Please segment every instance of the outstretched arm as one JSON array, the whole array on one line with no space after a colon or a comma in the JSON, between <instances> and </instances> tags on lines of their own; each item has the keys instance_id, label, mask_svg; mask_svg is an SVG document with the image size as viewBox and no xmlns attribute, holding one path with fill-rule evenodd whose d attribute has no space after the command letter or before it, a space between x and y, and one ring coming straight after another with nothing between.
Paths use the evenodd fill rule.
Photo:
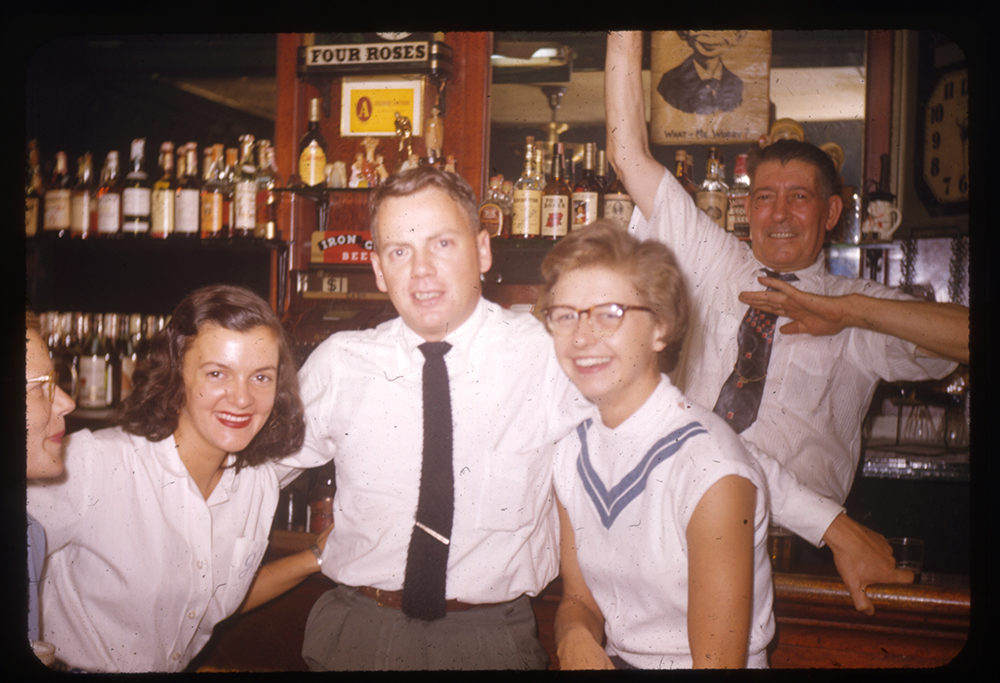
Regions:
<instances>
[{"instance_id":1,"label":"outstretched arm","mask_svg":"<svg viewBox=\"0 0 1000 683\"><path fill-rule=\"evenodd\" d=\"M651 216L656 191L665 170L653 157L649 151L641 59L642 49L642 31L608 33L605 72L605 101L607 132L606 145L608 160L626 188L630 196L644 216Z\"/></svg>"},{"instance_id":2,"label":"outstretched arm","mask_svg":"<svg viewBox=\"0 0 1000 683\"><path fill-rule=\"evenodd\" d=\"M296 586L308 577L320 570L320 565L312 550L307 549L267 563L260 568L239 611L241 613L247 612L281 595ZM333 527L331 526L317 537L317 544L322 552L326 539Z\"/></svg>"},{"instance_id":3,"label":"outstretched arm","mask_svg":"<svg viewBox=\"0 0 1000 683\"><path fill-rule=\"evenodd\" d=\"M558 504L560 521L561 575L563 592L555 617L554 632L560 669L566 670L579 669L615 669L602 646L604 635L604 618L584 580L577 558L573 529L563 505Z\"/></svg>"},{"instance_id":4,"label":"outstretched arm","mask_svg":"<svg viewBox=\"0 0 1000 683\"><path fill-rule=\"evenodd\" d=\"M831 335L849 327L857 327L897 337L916 344L922 353L954 360L963 363L969 363L969 311L967 307L951 303L877 298L855 293L839 296L827 296L804 292L783 281L763 277L758 280L775 291L744 292L739 295L740 301L765 311L792 318L779 329L784 334L807 333L815 335Z\"/></svg>"}]
</instances>

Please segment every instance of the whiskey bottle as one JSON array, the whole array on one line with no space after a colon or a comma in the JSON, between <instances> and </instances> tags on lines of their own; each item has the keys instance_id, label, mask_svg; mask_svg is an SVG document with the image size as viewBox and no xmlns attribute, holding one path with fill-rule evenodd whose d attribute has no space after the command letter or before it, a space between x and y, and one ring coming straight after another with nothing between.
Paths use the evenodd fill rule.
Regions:
<instances>
[{"instance_id":1,"label":"whiskey bottle","mask_svg":"<svg viewBox=\"0 0 1000 683\"><path fill-rule=\"evenodd\" d=\"M213 145L205 150L204 157L204 177L201 193L201 204L200 231L202 239L215 239L225 237L225 209L223 175L224 167L224 162L221 145Z\"/></svg>"},{"instance_id":2,"label":"whiskey bottle","mask_svg":"<svg viewBox=\"0 0 1000 683\"><path fill-rule=\"evenodd\" d=\"M98 313L91 316L82 315L82 320L90 322L84 324L81 329L83 342L79 358L79 379L80 383L78 401L80 408L102 409L110 406L113 398L112 353L105 337L103 316Z\"/></svg>"},{"instance_id":3,"label":"whiskey bottle","mask_svg":"<svg viewBox=\"0 0 1000 683\"><path fill-rule=\"evenodd\" d=\"M278 184L278 174L275 156L275 151L269 140L261 140L258 144L258 170L255 178L256 190L256 214L255 237L266 240L274 240L279 238L277 224L278 195L275 189Z\"/></svg>"},{"instance_id":4,"label":"whiskey bottle","mask_svg":"<svg viewBox=\"0 0 1000 683\"><path fill-rule=\"evenodd\" d=\"M129 171L125 177L122 188L122 232L123 236L142 237L148 236L150 227L151 207L151 187L145 167L145 160L144 156L145 144L145 138L138 138L131 141Z\"/></svg>"},{"instance_id":5,"label":"whiskey bottle","mask_svg":"<svg viewBox=\"0 0 1000 683\"><path fill-rule=\"evenodd\" d=\"M223 225L222 230L223 236L229 237L232 233L235 218L234 201L235 176L239 158L239 148L225 148L221 179L223 191Z\"/></svg>"},{"instance_id":6,"label":"whiskey bottle","mask_svg":"<svg viewBox=\"0 0 1000 683\"><path fill-rule=\"evenodd\" d=\"M44 195L43 236L51 238L70 238L70 212L72 179L68 171L67 156L63 150L56 153L54 169Z\"/></svg>"},{"instance_id":7,"label":"whiskey bottle","mask_svg":"<svg viewBox=\"0 0 1000 683\"><path fill-rule=\"evenodd\" d=\"M609 186L604 196L604 217L615 222L623 229L627 229L634 209L634 204L625 187L616 174L612 173Z\"/></svg>"},{"instance_id":8,"label":"whiskey bottle","mask_svg":"<svg viewBox=\"0 0 1000 683\"><path fill-rule=\"evenodd\" d=\"M719 169L720 159L718 149L714 147L709 147L706 165L706 177L696 193L695 203L711 220L724 229L726 225L728 188L719 175Z\"/></svg>"},{"instance_id":9,"label":"whiskey bottle","mask_svg":"<svg viewBox=\"0 0 1000 683\"><path fill-rule=\"evenodd\" d=\"M299 144L298 167L298 174L301 181L306 187L319 187L324 185L327 149L325 140L320 130L321 115L319 98L312 98L309 103L309 111L307 129Z\"/></svg>"},{"instance_id":10,"label":"whiskey bottle","mask_svg":"<svg viewBox=\"0 0 1000 683\"><path fill-rule=\"evenodd\" d=\"M570 201L573 190L565 179L564 152L564 143L556 143L552 155L550 180L543 189L541 200L541 236L545 238L556 239L564 236L568 233L570 224Z\"/></svg>"},{"instance_id":11,"label":"whiskey bottle","mask_svg":"<svg viewBox=\"0 0 1000 683\"><path fill-rule=\"evenodd\" d=\"M501 185L501 190L499 198L499 202L501 207L502 218L501 237L505 239L509 238L511 234L513 203L512 195L513 191L513 181L508 180L504 180Z\"/></svg>"},{"instance_id":12,"label":"whiskey bottle","mask_svg":"<svg viewBox=\"0 0 1000 683\"><path fill-rule=\"evenodd\" d=\"M584 147L583 168L580 178L573 188L571 199L572 220L570 229L578 229L591 224L598 218L601 201L601 185L597 178L594 168L595 163L596 143L586 143Z\"/></svg>"},{"instance_id":13,"label":"whiskey bottle","mask_svg":"<svg viewBox=\"0 0 1000 683\"><path fill-rule=\"evenodd\" d=\"M37 141L33 139L28 142L25 179L25 237L33 237L37 236L41 216L43 187L43 182L40 167Z\"/></svg>"},{"instance_id":14,"label":"whiskey bottle","mask_svg":"<svg viewBox=\"0 0 1000 683\"><path fill-rule=\"evenodd\" d=\"M96 229L96 190L93 177L92 153L88 152L78 159L77 181L71 193L70 214L70 228L72 237L84 239L94 236Z\"/></svg>"},{"instance_id":15,"label":"whiskey bottle","mask_svg":"<svg viewBox=\"0 0 1000 683\"><path fill-rule=\"evenodd\" d=\"M254 160L255 140L254 135L246 134L239 137L239 160L233 172L233 221L230 234L237 238L249 238L253 236L256 225L257 186L256 181L257 168Z\"/></svg>"},{"instance_id":16,"label":"whiskey bottle","mask_svg":"<svg viewBox=\"0 0 1000 683\"><path fill-rule=\"evenodd\" d=\"M597 153L596 172L596 178L598 182L600 194L603 196L609 185L607 174L608 167L607 166L606 152L602 149L598 149ZM603 209L603 201L600 203L602 204L601 209Z\"/></svg>"},{"instance_id":17,"label":"whiskey bottle","mask_svg":"<svg viewBox=\"0 0 1000 683\"><path fill-rule=\"evenodd\" d=\"M119 362L119 383L118 394L121 401L126 400L133 390L133 375L143 337L142 332L142 314L134 313L122 318L120 341L117 351Z\"/></svg>"},{"instance_id":18,"label":"whiskey bottle","mask_svg":"<svg viewBox=\"0 0 1000 683\"><path fill-rule=\"evenodd\" d=\"M675 177L683 189L693 198L695 197L699 188L691 178L689 170L689 160L690 156L683 148L675 151Z\"/></svg>"},{"instance_id":19,"label":"whiskey bottle","mask_svg":"<svg viewBox=\"0 0 1000 683\"><path fill-rule=\"evenodd\" d=\"M159 153L158 164L161 171L160 177L153 183L151 199L151 237L164 239L171 236L175 228L176 214L176 200L177 182L174 175L174 142L166 141L161 144Z\"/></svg>"},{"instance_id":20,"label":"whiskey bottle","mask_svg":"<svg viewBox=\"0 0 1000 683\"><path fill-rule=\"evenodd\" d=\"M502 236L503 216L499 199L503 180L501 175L495 175L490 178L489 186L484 199L480 204L478 211L481 230L486 230L491 238Z\"/></svg>"},{"instance_id":21,"label":"whiskey bottle","mask_svg":"<svg viewBox=\"0 0 1000 683\"><path fill-rule=\"evenodd\" d=\"M189 142L181 148L178 158L178 169L179 179L176 191L174 229L172 236L177 238L200 239L200 205L202 184L198 172L198 164L197 145L193 142Z\"/></svg>"},{"instance_id":22,"label":"whiskey bottle","mask_svg":"<svg viewBox=\"0 0 1000 683\"><path fill-rule=\"evenodd\" d=\"M96 195L97 210L97 234L101 237L116 237L119 233L121 226L121 189L119 183L119 157L117 151L112 150L107 153L106 159L102 168L101 182Z\"/></svg>"},{"instance_id":23,"label":"whiskey bottle","mask_svg":"<svg viewBox=\"0 0 1000 683\"><path fill-rule=\"evenodd\" d=\"M744 240L749 239L749 224L745 209L745 203L750 191L750 181L747 169L748 154L738 154L734 166L734 174L733 183L729 190L726 230Z\"/></svg>"},{"instance_id":24,"label":"whiskey bottle","mask_svg":"<svg viewBox=\"0 0 1000 683\"><path fill-rule=\"evenodd\" d=\"M536 176L534 167L535 153L534 140L533 136L527 136L526 140L522 173L513 185L513 192L511 238L522 239L538 237L540 233L541 199L542 188Z\"/></svg>"}]
</instances>

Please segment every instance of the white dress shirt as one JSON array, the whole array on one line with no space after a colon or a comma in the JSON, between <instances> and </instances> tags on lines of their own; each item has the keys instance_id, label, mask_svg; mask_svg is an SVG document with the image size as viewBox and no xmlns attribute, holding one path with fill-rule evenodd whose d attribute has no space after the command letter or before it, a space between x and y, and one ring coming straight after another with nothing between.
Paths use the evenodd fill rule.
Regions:
<instances>
[{"instance_id":1,"label":"white dress shirt","mask_svg":"<svg viewBox=\"0 0 1000 683\"><path fill-rule=\"evenodd\" d=\"M879 381L908 381L944 377L956 367L955 362L918 355L915 344L890 336L858 328L848 328L833 336L775 334L763 396L756 421L741 434L752 453L771 457L798 481L791 481L772 464L762 461L773 496L772 518L816 544L848 495L860 456L860 427ZM639 237L656 238L672 247L689 282L693 315L683 357L674 377L686 397L712 410L722 386L733 369L737 352L737 329L748 306L738 301L739 292L764 289L756 279L765 273L747 244L721 229L702 213L669 172L665 172L656 194L653 215L647 220L636 209L632 228ZM825 295L841 295L854 292L878 298L912 299L898 290L868 280L837 277L828 272L822 251L814 264L796 273L798 289ZM790 319L778 317L778 328Z\"/></svg>"},{"instance_id":2,"label":"white dress shirt","mask_svg":"<svg viewBox=\"0 0 1000 683\"><path fill-rule=\"evenodd\" d=\"M481 298L470 318L444 339L453 346L446 356L452 404L455 507L446 588L446 598L477 604L502 602L540 592L558 572L558 527L551 489L551 446L579 422L587 403L569 382L555 358L552 341L540 322L529 314L512 312ZM337 332L317 347L299 372L308 432L303 450L285 461L301 466L315 466L334 459L336 475L335 526L326 543L321 571L339 584L401 590L417 502L422 458L422 371L424 359L417 346L424 341L397 318L369 330Z\"/></svg>"},{"instance_id":3,"label":"white dress shirt","mask_svg":"<svg viewBox=\"0 0 1000 683\"><path fill-rule=\"evenodd\" d=\"M691 668L693 663L687 625L689 580L687 526L704 493L722 478L734 474L750 481L757 489L754 515L753 582L747 668L767 667L766 648L774 633L773 600L770 560L766 545L768 529L767 491L763 474L730 427L719 416L687 400L664 376L644 405L614 430L603 425L596 408L587 423L559 442L554 461L554 487L569 516L582 574L605 620L606 652L642 669Z\"/></svg>"},{"instance_id":4,"label":"white dress shirt","mask_svg":"<svg viewBox=\"0 0 1000 683\"><path fill-rule=\"evenodd\" d=\"M56 656L69 666L93 672L181 672L208 641L215 624L235 612L242 602L266 549L280 486L300 472L274 462L241 470L226 469L207 501L189 475L178 454L173 436L156 443L115 428L92 432L86 429L69 435L65 441L66 475L62 479L28 486L27 509L46 529L49 556L40 595L43 639L56 645Z\"/></svg>"}]
</instances>

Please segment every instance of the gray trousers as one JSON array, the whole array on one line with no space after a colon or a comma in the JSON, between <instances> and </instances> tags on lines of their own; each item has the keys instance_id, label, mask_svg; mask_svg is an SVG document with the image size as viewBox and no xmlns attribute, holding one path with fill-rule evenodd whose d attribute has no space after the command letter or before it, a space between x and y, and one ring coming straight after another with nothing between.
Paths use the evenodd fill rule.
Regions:
<instances>
[{"instance_id":1,"label":"gray trousers","mask_svg":"<svg viewBox=\"0 0 1000 683\"><path fill-rule=\"evenodd\" d=\"M398 609L382 607L350 587L338 586L319 597L311 610L306 623L302 655L311 671L354 670L399 670L546 669L550 659L538 639L536 622L529 598L525 595L509 603L449 613L442 619L429 622L409 618Z\"/></svg>"}]
</instances>

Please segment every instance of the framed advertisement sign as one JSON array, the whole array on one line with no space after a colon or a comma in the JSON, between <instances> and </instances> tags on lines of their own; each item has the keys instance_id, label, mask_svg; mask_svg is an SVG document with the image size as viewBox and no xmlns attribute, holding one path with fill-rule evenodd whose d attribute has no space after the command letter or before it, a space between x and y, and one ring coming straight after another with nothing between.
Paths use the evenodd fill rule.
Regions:
<instances>
[{"instance_id":1,"label":"framed advertisement sign","mask_svg":"<svg viewBox=\"0 0 1000 683\"><path fill-rule=\"evenodd\" d=\"M340 136L393 136L397 135L396 118L397 114L404 116L411 122L412 130L419 131L423 129L423 107L424 77L404 79L398 78L388 79L343 77L342 84Z\"/></svg>"},{"instance_id":2,"label":"framed advertisement sign","mask_svg":"<svg viewBox=\"0 0 1000 683\"><path fill-rule=\"evenodd\" d=\"M655 144L723 144L754 141L768 132L771 47L771 31L730 30L712 31L689 30L651 33L651 58L650 141Z\"/></svg>"}]
</instances>

